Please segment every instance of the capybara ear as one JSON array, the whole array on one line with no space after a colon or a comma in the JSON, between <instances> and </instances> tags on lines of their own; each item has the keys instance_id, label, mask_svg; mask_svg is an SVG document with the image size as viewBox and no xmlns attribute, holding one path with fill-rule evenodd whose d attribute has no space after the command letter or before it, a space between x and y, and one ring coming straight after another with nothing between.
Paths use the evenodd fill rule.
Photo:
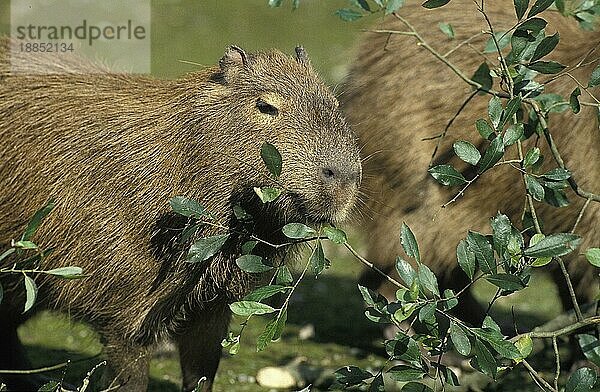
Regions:
<instances>
[{"instance_id":1,"label":"capybara ear","mask_svg":"<svg viewBox=\"0 0 600 392\"><path fill-rule=\"evenodd\" d=\"M223 57L220 59L219 64L221 69L224 73L231 67L242 67L247 68L249 65L247 56L244 50L237 46L231 44L227 49Z\"/></svg>"},{"instance_id":2,"label":"capybara ear","mask_svg":"<svg viewBox=\"0 0 600 392\"><path fill-rule=\"evenodd\" d=\"M310 60L306 52L303 47L299 45L295 47L296 59L298 63L306 66L310 65Z\"/></svg>"}]
</instances>

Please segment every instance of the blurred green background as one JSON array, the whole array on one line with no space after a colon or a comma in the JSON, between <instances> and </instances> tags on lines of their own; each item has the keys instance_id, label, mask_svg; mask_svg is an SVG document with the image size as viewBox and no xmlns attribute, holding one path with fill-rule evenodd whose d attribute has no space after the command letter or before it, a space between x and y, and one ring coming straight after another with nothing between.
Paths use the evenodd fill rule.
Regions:
<instances>
[{"instance_id":1,"label":"blurred green background","mask_svg":"<svg viewBox=\"0 0 600 392\"><path fill-rule=\"evenodd\" d=\"M296 11L291 11L291 1L286 1L280 8L267 7L267 0L154 0L152 4L152 72L155 76L172 78L195 69L195 65L185 64L178 59L208 66L216 64L228 45L235 44L249 51L273 48L292 54L295 46L300 44L305 47L314 65L329 82L337 82L342 78L357 35L368 20L348 24L333 14L335 10L348 4L347 0L304 0ZM0 0L0 32L6 34L10 33L10 0Z\"/></svg>"},{"instance_id":2,"label":"blurred green background","mask_svg":"<svg viewBox=\"0 0 600 392\"><path fill-rule=\"evenodd\" d=\"M361 29L377 21L373 17L350 23L341 21L334 13L337 8L348 6L347 0L303 0L299 9L292 12L289 0L280 8L269 8L266 0L157 0L152 2L152 73L159 78L172 78L198 68L183 61L206 65L215 65L228 45L235 44L249 51L273 48L292 54L295 46L300 43L305 47L315 67L331 85L342 81L350 64ZM328 370L347 365L356 365L375 370L385 362L380 327L365 320L362 300L356 286L356 279L360 271L359 263L347 254L333 249L327 255L332 261L332 268L317 279L309 278L304 281L295 295L289 311L289 323L281 340L260 353L255 352L255 341L267 321L255 317L245 331L240 352L236 357L225 355L218 372L214 391L265 391L253 380L261 367L282 365L297 357L306 357L310 365ZM71 360L66 368L50 374L78 386L88 370L101 361L101 357L91 357L102 352L96 333L88 327L62 316L45 312L36 316L19 330L35 367L47 366ZM543 276L534 276L533 288L526 289L512 300L502 299L499 303L500 316L510 320L511 305L529 295L531 305L520 304L520 313L526 316L522 325L536 325L562 311L556 306L554 286ZM152 362L150 391L179 391L180 375L177 355L168 347L159 352ZM9 0L0 0L0 33L9 33ZM493 288L483 283L477 287L477 295L484 301L493 295ZM517 380L507 391L531 390L529 385ZM307 339L301 339L301 331L315 330ZM241 320L233 320L232 329L237 332ZM354 237L352 243L360 245L361 239Z\"/></svg>"}]
</instances>

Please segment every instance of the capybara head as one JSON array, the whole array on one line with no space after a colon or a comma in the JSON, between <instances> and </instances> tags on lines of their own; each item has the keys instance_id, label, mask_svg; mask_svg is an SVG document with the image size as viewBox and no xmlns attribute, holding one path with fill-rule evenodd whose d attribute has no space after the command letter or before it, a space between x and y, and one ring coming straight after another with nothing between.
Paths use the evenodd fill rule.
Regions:
<instances>
[{"instance_id":1,"label":"capybara head","mask_svg":"<svg viewBox=\"0 0 600 392\"><path fill-rule=\"evenodd\" d=\"M242 198L252 211L261 207L257 197L248 193L251 186L270 185L281 187L284 193L272 204L279 219L286 221L299 220L316 223L325 221L338 222L346 218L355 203L361 178L361 163L355 137L338 108L338 101L320 79L311 66L305 51L300 47L296 48L296 55L294 59L278 51L247 53L232 45L221 60L219 70L211 78L218 86L218 94L212 93L209 99L221 102L211 102L219 112L218 122L223 121L223 127L235 128L236 134L230 143L237 143L247 150L237 157L243 171L263 172L259 184L246 182ZM268 142L274 145L282 155L282 173L274 185L271 181L260 159L259 152L262 142ZM197 109L202 112L208 110L204 106Z\"/></svg>"}]
</instances>

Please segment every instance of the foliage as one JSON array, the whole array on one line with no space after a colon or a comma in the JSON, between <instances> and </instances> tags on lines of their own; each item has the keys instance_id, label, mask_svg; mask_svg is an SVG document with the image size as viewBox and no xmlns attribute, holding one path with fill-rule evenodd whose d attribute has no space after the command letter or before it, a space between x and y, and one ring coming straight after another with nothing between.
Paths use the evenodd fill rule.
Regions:
<instances>
[{"instance_id":1,"label":"foliage","mask_svg":"<svg viewBox=\"0 0 600 392\"><path fill-rule=\"evenodd\" d=\"M36 275L43 274L54 276L64 279L78 279L86 277L80 267L72 266L62 267L48 270L40 269L43 265L43 261L54 250L51 248L44 250L31 240L44 219L51 212L55 205L54 201L51 200L43 207L36 212L30 220L20 240L11 240L11 247L0 255L0 264L12 254L18 258L11 267L4 267L0 268L0 275L5 274L19 274L23 276L23 279L26 296L23 313L29 311L34 305L36 301L38 289L34 276ZM3 298L3 288L0 283L0 303Z\"/></svg>"}]
</instances>

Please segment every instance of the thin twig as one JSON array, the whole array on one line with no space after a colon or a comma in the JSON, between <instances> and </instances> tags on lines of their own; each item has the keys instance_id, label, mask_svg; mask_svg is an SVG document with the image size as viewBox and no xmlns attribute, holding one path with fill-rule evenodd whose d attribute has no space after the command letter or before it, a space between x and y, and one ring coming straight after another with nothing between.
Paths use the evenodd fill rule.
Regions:
<instances>
[{"instance_id":1,"label":"thin twig","mask_svg":"<svg viewBox=\"0 0 600 392\"><path fill-rule=\"evenodd\" d=\"M558 386L558 381L560 374L560 354L558 348L557 342L557 338L553 336L552 341L552 343L555 356L556 364L556 368L554 378L554 387L557 391L559 389Z\"/></svg>"},{"instance_id":2,"label":"thin twig","mask_svg":"<svg viewBox=\"0 0 600 392\"><path fill-rule=\"evenodd\" d=\"M470 94L460 107L453 117L449 120L444 129L442 133L440 134L429 163L429 167L433 166L432 165L438 150L441 144L449 129L452 125L456 119L465 108L468 104L478 92L478 90L476 90Z\"/></svg>"},{"instance_id":3,"label":"thin twig","mask_svg":"<svg viewBox=\"0 0 600 392\"><path fill-rule=\"evenodd\" d=\"M543 385L543 386L549 390L554 392L558 392L558 390L553 387L534 369L531 366L526 360L522 360L522 362L525 367L533 378Z\"/></svg>"},{"instance_id":4,"label":"thin twig","mask_svg":"<svg viewBox=\"0 0 600 392\"><path fill-rule=\"evenodd\" d=\"M578 216L572 228L571 233L574 233L583 216L585 211L589 205L591 201L592 200L588 198L584 204L578 215Z\"/></svg>"},{"instance_id":5,"label":"thin twig","mask_svg":"<svg viewBox=\"0 0 600 392\"><path fill-rule=\"evenodd\" d=\"M387 280L396 286L400 288L408 289L408 288L382 271L372 263L366 259L361 255L349 244L345 241L344 245L351 253L354 256L362 263L379 274Z\"/></svg>"}]
</instances>

